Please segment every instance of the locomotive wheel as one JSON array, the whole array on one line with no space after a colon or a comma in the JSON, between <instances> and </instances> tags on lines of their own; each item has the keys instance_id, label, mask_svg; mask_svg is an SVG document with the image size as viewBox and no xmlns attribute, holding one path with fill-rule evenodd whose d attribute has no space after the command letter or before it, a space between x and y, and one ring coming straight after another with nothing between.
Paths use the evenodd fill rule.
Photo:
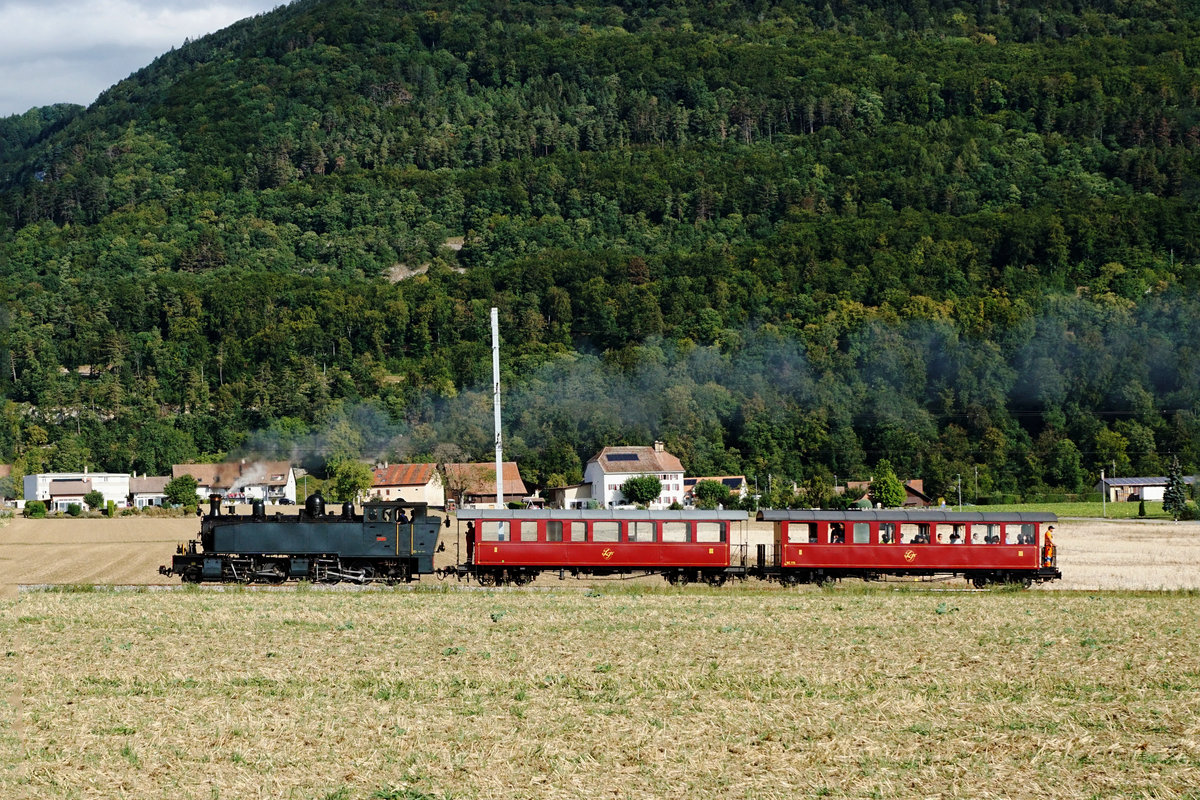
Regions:
<instances>
[{"instance_id":1,"label":"locomotive wheel","mask_svg":"<svg viewBox=\"0 0 1200 800\"><path fill-rule=\"evenodd\" d=\"M183 582L185 583L200 584L202 576L202 571L197 565L191 565L184 570L181 577Z\"/></svg>"}]
</instances>

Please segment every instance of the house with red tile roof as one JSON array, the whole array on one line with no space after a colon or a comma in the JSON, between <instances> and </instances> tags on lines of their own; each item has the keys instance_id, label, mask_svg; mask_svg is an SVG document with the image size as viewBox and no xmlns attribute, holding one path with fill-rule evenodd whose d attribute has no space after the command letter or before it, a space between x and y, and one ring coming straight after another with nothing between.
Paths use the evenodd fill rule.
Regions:
<instances>
[{"instance_id":1,"label":"house with red tile roof","mask_svg":"<svg viewBox=\"0 0 1200 800\"><path fill-rule=\"evenodd\" d=\"M452 500L460 507L477 504L494 504L496 500L496 470L494 462L488 463L448 463L443 466L447 500ZM516 462L502 462L502 485L503 503L524 502L528 495L528 491L520 473Z\"/></svg>"},{"instance_id":2,"label":"house with red tile roof","mask_svg":"<svg viewBox=\"0 0 1200 800\"><path fill-rule=\"evenodd\" d=\"M371 492L372 497L382 500L402 500L410 502L425 503L430 506L444 507L446 496L442 477L435 464L429 463L407 464L384 464L373 469L374 482Z\"/></svg>"}]
</instances>

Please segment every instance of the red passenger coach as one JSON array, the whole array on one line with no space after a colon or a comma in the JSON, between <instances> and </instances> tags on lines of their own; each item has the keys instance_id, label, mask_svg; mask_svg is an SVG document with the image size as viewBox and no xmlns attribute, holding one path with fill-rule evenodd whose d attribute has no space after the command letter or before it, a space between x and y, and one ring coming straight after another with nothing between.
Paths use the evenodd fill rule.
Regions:
<instances>
[{"instance_id":1,"label":"red passenger coach","mask_svg":"<svg viewBox=\"0 0 1200 800\"><path fill-rule=\"evenodd\" d=\"M858 511L762 510L757 520L774 522L773 564L763 566L765 573L786 583L817 582L846 577L874 579L886 576L962 576L980 588L992 583L1020 583L1026 585L1060 578L1050 532L1058 518L1052 514L1030 513L972 513L933 511L871 510Z\"/></svg>"},{"instance_id":2,"label":"red passenger coach","mask_svg":"<svg viewBox=\"0 0 1200 800\"><path fill-rule=\"evenodd\" d=\"M698 580L720 586L730 575L745 575L745 523L749 515L742 511L550 510L505 510L461 509L456 516L466 522L467 560L464 571L488 586L508 582L525 584L544 571L557 571L561 575L609 575L641 572L661 574L674 585ZM731 550L738 556L731 561Z\"/></svg>"}]
</instances>

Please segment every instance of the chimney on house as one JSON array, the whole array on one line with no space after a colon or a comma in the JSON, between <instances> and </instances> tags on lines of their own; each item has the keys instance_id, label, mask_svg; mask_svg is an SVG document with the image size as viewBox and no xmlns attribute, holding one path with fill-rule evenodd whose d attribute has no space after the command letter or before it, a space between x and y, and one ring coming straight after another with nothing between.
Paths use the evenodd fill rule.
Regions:
<instances>
[{"instance_id":1,"label":"chimney on house","mask_svg":"<svg viewBox=\"0 0 1200 800\"><path fill-rule=\"evenodd\" d=\"M657 453L662 453L664 450L664 442L656 440L654 443L654 451Z\"/></svg>"}]
</instances>

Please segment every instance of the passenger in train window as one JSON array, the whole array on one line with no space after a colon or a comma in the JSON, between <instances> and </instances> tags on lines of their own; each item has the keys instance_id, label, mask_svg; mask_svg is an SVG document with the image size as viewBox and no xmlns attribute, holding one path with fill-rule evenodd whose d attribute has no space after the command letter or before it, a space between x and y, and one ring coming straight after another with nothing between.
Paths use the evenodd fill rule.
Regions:
<instances>
[{"instance_id":1,"label":"passenger in train window","mask_svg":"<svg viewBox=\"0 0 1200 800\"><path fill-rule=\"evenodd\" d=\"M951 534L949 538L950 544L959 544L962 542L962 538L956 528Z\"/></svg>"},{"instance_id":2,"label":"passenger in train window","mask_svg":"<svg viewBox=\"0 0 1200 800\"><path fill-rule=\"evenodd\" d=\"M830 527L830 542L832 543L841 544L845 542L845 529L843 523L833 523Z\"/></svg>"}]
</instances>

